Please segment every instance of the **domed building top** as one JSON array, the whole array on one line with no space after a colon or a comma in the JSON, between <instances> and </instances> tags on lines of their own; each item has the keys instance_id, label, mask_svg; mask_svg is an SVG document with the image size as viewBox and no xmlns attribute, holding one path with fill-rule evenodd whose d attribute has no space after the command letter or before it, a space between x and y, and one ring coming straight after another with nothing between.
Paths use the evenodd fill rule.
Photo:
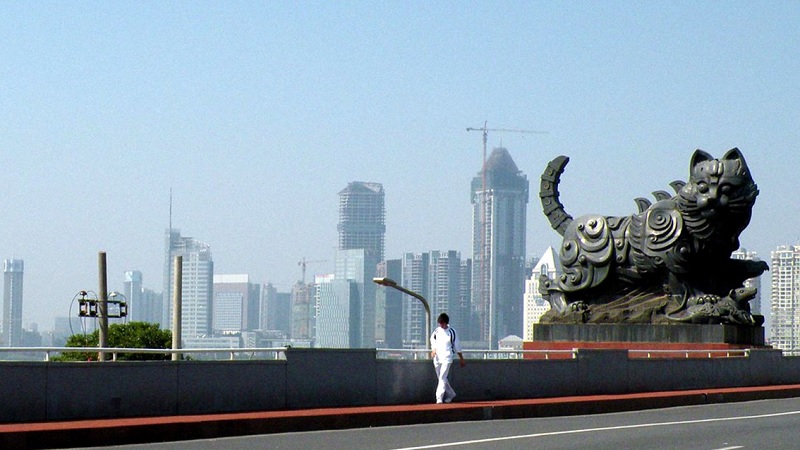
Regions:
<instances>
[{"instance_id":1,"label":"domed building top","mask_svg":"<svg viewBox=\"0 0 800 450\"><path fill-rule=\"evenodd\" d=\"M494 148L490 155L485 162L485 171L500 171L518 174L519 170L506 148L502 147Z\"/></svg>"}]
</instances>

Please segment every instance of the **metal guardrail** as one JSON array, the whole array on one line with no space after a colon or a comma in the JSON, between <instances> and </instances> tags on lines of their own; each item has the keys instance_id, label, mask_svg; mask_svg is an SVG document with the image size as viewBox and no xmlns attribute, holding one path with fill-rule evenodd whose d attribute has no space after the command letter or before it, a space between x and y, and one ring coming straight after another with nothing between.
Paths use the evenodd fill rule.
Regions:
<instances>
[{"instance_id":1,"label":"metal guardrail","mask_svg":"<svg viewBox=\"0 0 800 450\"><path fill-rule=\"evenodd\" d=\"M675 357L674 355L683 355L684 358L698 357L715 358L732 358L737 357L742 358L746 358L750 356L750 349L741 349L729 350L725 349L713 350L684 350L676 349L672 350L666 349L651 350L639 349L628 349L629 355L638 355L647 359Z\"/></svg>"},{"instance_id":2,"label":"metal guardrail","mask_svg":"<svg viewBox=\"0 0 800 450\"><path fill-rule=\"evenodd\" d=\"M287 347L257 348L207 348L175 349L115 348L83 347L0 347L0 361L50 361L52 356L65 353L104 353L111 357L111 361L117 361L120 354L151 354L170 355L174 354L203 355L227 355L229 360L236 360L238 355L250 355L242 359L286 360ZM463 350L465 359L481 360L536 359L542 360L560 359L576 359L579 348L563 350ZM630 357L650 359L663 358L746 358L750 356L750 349L742 349L730 350L726 349L712 350L678 349L629 349L628 353ZM430 360L429 349L399 349L377 348L376 359L423 360ZM783 356L800 356L800 351L783 351ZM7 359L2 356L8 354L20 355L22 358ZM42 354L42 359L30 359L30 355Z\"/></svg>"},{"instance_id":3,"label":"metal guardrail","mask_svg":"<svg viewBox=\"0 0 800 450\"><path fill-rule=\"evenodd\" d=\"M127 348L72 347L0 347L0 355L9 353L20 354L43 354L43 361L50 361L52 355L56 354L71 353L104 353L111 356L111 361L117 361L120 354L157 354L161 355L184 354L228 354L230 360L235 360L236 354L250 354L249 359L254 359L256 354L266 354L267 356L259 359L286 360L286 347L264 348L229 348L223 349L219 348L165 349ZM14 359L14 361L24 361L24 359Z\"/></svg>"}]
</instances>

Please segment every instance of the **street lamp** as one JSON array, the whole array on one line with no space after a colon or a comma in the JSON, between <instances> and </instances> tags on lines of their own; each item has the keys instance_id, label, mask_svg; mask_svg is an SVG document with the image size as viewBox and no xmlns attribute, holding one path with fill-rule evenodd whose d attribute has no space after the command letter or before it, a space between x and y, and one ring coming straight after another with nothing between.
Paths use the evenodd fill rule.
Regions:
<instances>
[{"instance_id":1,"label":"street lamp","mask_svg":"<svg viewBox=\"0 0 800 450\"><path fill-rule=\"evenodd\" d=\"M380 285L393 288L412 296L419 300L424 306L426 314L426 323L425 348L430 350L430 338L431 314L429 305L426 299L421 295L404 287L399 285L392 279L384 277L373 277L373 282Z\"/></svg>"}]
</instances>

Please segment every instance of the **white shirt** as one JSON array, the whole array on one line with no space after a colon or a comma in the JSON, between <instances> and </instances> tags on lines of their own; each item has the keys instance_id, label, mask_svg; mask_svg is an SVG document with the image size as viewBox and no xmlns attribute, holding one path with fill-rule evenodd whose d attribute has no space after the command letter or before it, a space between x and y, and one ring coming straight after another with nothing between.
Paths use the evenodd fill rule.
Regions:
<instances>
[{"instance_id":1,"label":"white shirt","mask_svg":"<svg viewBox=\"0 0 800 450\"><path fill-rule=\"evenodd\" d=\"M454 353L458 353L462 352L460 341L457 333L451 326L446 329L441 327L437 327L432 334L430 339L431 343L431 347L435 352L438 359L452 362Z\"/></svg>"}]
</instances>

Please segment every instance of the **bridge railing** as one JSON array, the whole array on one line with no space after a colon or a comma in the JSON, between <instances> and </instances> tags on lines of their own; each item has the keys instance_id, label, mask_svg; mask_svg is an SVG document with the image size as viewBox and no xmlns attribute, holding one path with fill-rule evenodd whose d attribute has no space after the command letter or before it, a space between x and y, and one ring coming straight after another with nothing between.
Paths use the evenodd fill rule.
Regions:
<instances>
[{"instance_id":1,"label":"bridge railing","mask_svg":"<svg viewBox=\"0 0 800 450\"><path fill-rule=\"evenodd\" d=\"M516 350L503 349L499 350L464 350L462 353L466 359L495 360L520 359L524 359L528 356L537 359L574 359L577 353L577 349L560 350ZM430 350L422 349L399 349L377 348L377 359L408 359L413 360L430 359Z\"/></svg>"},{"instance_id":2,"label":"bridge railing","mask_svg":"<svg viewBox=\"0 0 800 450\"><path fill-rule=\"evenodd\" d=\"M183 354L195 359L218 359L239 360L246 359L285 360L287 347L245 348L209 348L175 349L116 348L82 347L0 347L0 361L50 361L53 356L69 353L105 353L111 361L117 361L120 354L155 354L162 355ZM487 350L463 350L464 357L471 360L556 359L575 359L579 349L551 350ZM627 351L631 358L746 358L750 356L751 349L702 350L690 349L632 349ZM422 349L400 349L378 348L376 352L376 359L399 360L423 360L430 359L430 350ZM800 351L784 351L783 356L800 356Z\"/></svg>"},{"instance_id":3,"label":"bridge railing","mask_svg":"<svg viewBox=\"0 0 800 450\"><path fill-rule=\"evenodd\" d=\"M237 355L241 355L239 359L253 359L286 360L286 347L262 348L218 348L166 349L131 348L70 347L0 347L0 359L5 359L1 355L15 354L14 362L28 360L27 355L40 355L38 361L50 361L52 356L67 353L104 353L108 355L111 361L116 361L121 354L153 354L162 355L183 354L200 356L205 355L224 355L231 360L235 360Z\"/></svg>"}]
</instances>

